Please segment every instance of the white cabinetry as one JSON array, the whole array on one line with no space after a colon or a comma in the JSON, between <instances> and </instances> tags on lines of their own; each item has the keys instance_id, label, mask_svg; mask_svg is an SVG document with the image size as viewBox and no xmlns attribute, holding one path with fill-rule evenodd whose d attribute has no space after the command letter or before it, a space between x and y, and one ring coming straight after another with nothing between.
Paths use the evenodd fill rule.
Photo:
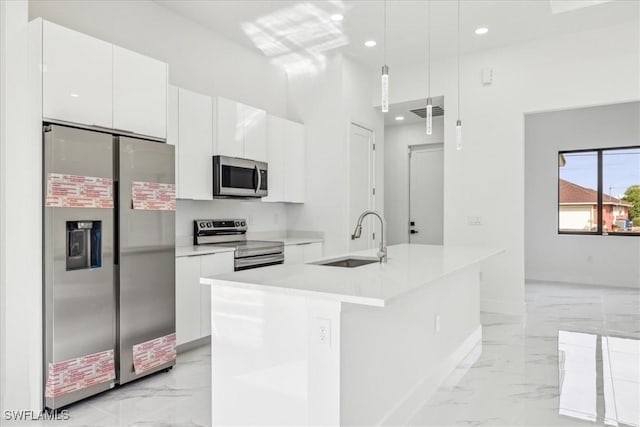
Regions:
<instances>
[{"instance_id":1,"label":"white cabinetry","mask_svg":"<svg viewBox=\"0 0 640 427\"><path fill-rule=\"evenodd\" d=\"M166 135L167 77L167 64L123 48L114 45L113 50L113 127L138 134L152 136L165 139Z\"/></svg>"},{"instance_id":2,"label":"white cabinetry","mask_svg":"<svg viewBox=\"0 0 640 427\"><path fill-rule=\"evenodd\" d=\"M215 127L215 139L214 152L218 155L245 158L258 161L267 161L266 111L223 98L216 98L214 119Z\"/></svg>"},{"instance_id":3,"label":"white cabinetry","mask_svg":"<svg viewBox=\"0 0 640 427\"><path fill-rule=\"evenodd\" d=\"M234 256L232 251L227 253L223 253L208 255L204 255L200 256L200 273L201 277L205 277L234 272ZM211 334L211 287L207 285L200 285L201 298L200 311L200 330L201 336L207 336Z\"/></svg>"},{"instance_id":4,"label":"white cabinetry","mask_svg":"<svg viewBox=\"0 0 640 427\"><path fill-rule=\"evenodd\" d=\"M305 243L290 245L286 245L284 249L285 260L285 264L299 264L309 262L322 257L323 253L323 242L312 242L310 243Z\"/></svg>"},{"instance_id":5,"label":"white cabinetry","mask_svg":"<svg viewBox=\"0 0 640 427\"><path fill-rule=\"evenodd\" d=\"M43 114L44 118L112 128L113 97L112 86L112 45L103 41L43 20L42 45L42 64Z\"/></svg>"},{"instance_id":6,"label":"white cabinetry","mask_svg":"<svg viewBox=\"0 0 640 427\"><path fill-rule=\"evenodd\" d=\"M234 268L234 257L233 252L220 253L196 256L176 257L176 323L177 345L183 344L210 335L211 331L211 314L210 287L200 285L200 277L209 276L233 272Z\"/></svg>"},{"instance_id":7,"label":"white cabinetry","mask_svg":"<svg viewBox=\"0 0 640 427\"><path fill-rule=\"evenodd\" d=\"M176 144L178 148L178 180L179 184L177 197L184 199L212 200L212 142L213 138L212 121L212 98L208 96L182 89L178 89L178 138Z\"/></svg>"},{"instance_id":8,"label":"white cabinetry","mask_svg":"<svg viewBox=\"0 0 640 427\"><path fill-rule=\"evenodd\" d=\"M200 322L200 286L199 282L200 276L200 259L194 256L176 258L176 329L177 345L182 344L200 338L200 333L201 329Z\"/></svg>"},{"instance_id":9,"label":"white cabinetry","mask_svg":"<svg viewBox=\"0 0 640 427\"><path fill-rule=\"evenodd\" d=\"M42 112L44 118L54 120L127 131L138 134L160 138L166 138L167 64L44 20L38 20L42 25Z\"/></svg>"},{"instance_id":10,"label":"white cabinetry","mask_svg":"<svg viewBox=\"0 0 640 427\"><path fill-rule=\"evenodd\" d=\"M305 194L305 152L304 125L270 115L267 119L267 161L269 165L269 197L262 198L264 202L284 202L303 203Z\"/></svg>"}]
</instances>

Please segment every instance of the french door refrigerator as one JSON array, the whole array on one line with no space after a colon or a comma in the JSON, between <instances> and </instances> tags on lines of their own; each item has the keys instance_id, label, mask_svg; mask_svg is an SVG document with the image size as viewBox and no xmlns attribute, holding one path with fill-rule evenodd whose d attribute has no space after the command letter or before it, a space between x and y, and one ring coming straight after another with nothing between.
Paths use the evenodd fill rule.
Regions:
<instances>
[{"instance_id":1,"label":"french door refrigerator","mask_svg":"<svg viewBox=\"0 0 640 427\"><path fill-rule=\"evenodd\" d=\"M133 138L112 133L45 123L43 129L44 157L44 268L43 272L44 388L45 407L55 409L155 372L168 369L175 364L175 222L174 147L163 142Z\"/></svg>"}]
</instances>

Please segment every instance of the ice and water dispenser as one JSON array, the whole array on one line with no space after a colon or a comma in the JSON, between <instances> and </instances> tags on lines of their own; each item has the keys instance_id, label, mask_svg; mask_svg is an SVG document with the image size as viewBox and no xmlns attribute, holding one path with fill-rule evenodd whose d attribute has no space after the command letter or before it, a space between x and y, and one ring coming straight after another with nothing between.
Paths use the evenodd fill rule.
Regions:
<instances>
[{"instance_id":1,"label":"ice and water dispenser","mask_svg":"<svg viewBox=\"0 0 640 427\"><path fill-rule=\"evenodd\" d=\"M67 230L66 265L67 270L75 270L97 268L102 267L102 254L101 221L84 221L66 221Z\"/></svg>"}]
</instances>

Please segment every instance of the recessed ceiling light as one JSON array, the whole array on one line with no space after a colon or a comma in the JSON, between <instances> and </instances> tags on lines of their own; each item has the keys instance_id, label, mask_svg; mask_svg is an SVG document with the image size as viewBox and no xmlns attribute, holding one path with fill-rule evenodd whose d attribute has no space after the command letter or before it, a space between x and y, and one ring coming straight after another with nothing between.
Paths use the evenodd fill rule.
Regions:
<instances>
[{"instance_id":1,"label":"recessed ceiling light","mask_svg":"<svg viewBox=\"0 0 640 427\"><path fill-rule=\"evenodd\" d=\"M340 14L335 14L331 15L330 19L337 22L342 21L344 18L344 16Z\"/></svg>"},{"instance_id":2,"label":"recessed ceiling light","mask_svg":"<svg viewBox=\"0 0 640 427\"><path fill-rule=\"evenodd\" d=\"M475 34L480 35L486 34L489 31L488 28L484 27L480 27L475 30Z\"/></svg>"},{"instance_id":3,"label":"recessed ceiling light","mask_svg":"<svg viewBox=\"0 0 640 427\"><path fill-rule=\"evenodd\" d=\"M400 121L404 120L404 116L396 116L395 119L396 121Z\"/></svg>"},{"instance_id":4,"label":"recessed ceiling light","mask_svg":"<svg viewBox=\"0 0 640 427\"><path fill-rule=\"evenodd\" d=\"M364 43L364 45L367 47L373 47L377 45L376 41L372 40L369 40Z\"/></svg>"}]
</instances>

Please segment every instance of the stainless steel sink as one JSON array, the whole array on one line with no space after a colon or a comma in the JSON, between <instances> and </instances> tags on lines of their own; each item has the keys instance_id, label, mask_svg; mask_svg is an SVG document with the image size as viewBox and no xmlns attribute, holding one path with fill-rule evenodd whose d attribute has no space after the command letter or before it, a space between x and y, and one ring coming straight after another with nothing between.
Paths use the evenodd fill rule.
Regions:
<instances>
[{"instance_id":1,"label":"stainless steel sink","mask_svg":"<svg viewBox=\"0 0 640 427\"><path fill-rule=\"evenodd\" d=\"M312 264L320 265L325 266L337 267L352 268L379 262L379 258L369 257L345 257L329 260L320 261L311 263Z\"/></svg>"}]
</instances>

